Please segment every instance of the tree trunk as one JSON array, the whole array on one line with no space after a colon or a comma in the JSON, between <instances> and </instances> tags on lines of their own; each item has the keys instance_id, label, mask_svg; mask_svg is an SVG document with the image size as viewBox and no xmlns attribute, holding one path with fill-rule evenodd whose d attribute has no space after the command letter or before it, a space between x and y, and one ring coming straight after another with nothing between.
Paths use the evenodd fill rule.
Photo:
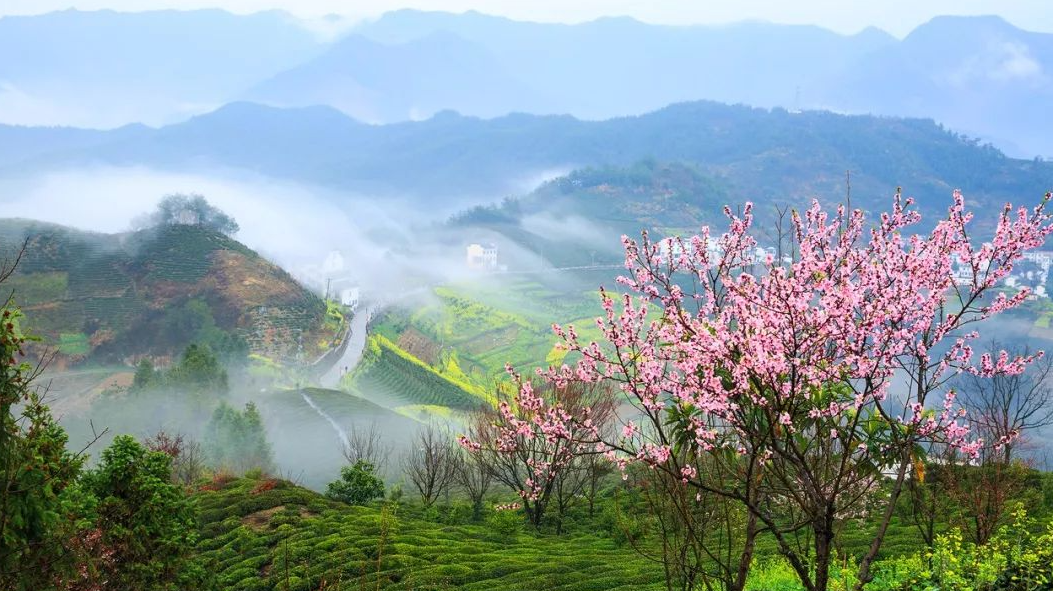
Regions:
<instances>
[{"instance_id":1,"label":"tree trunk","mask_svg":"<svg viewBox=\"0 0 1053 591\"><path fill-rule=\"evenodd\" d=\"M749 512L748 520L746 526L746 536L742 553L740 557L738 570L734 581L729 582L728 591L742 591L746 588L747 577L752 564L758 527L757 526L757 517L753 512Z\"/></svg>"},{"instance_id":2,"label":"tree trunk","mask_svg":"<svg viewBox=\"0 0 1053 591\"><path fill-rule=\"evenodd\" d=\"M813 533L815 534L814 547L816 553L815 558L815 573L813 581L813 591L826 591L828 587L833 546L832 542L834 537L832 522L833 508L827 510L827 515L821 517L813 526Z\"/></svg>"}]
</instances>

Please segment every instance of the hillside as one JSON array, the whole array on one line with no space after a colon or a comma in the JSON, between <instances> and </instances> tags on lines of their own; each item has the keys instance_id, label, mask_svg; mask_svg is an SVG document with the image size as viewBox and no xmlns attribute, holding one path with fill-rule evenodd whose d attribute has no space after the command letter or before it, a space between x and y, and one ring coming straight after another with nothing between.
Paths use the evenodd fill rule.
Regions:
<instances>
[{"instance_id":1,"label":"hillside","mask_svg":"<svg viewBox=\"0 0 1053 591\"><path fill-rule=\"evenodd\" d=\"M601 311L596 287L602 284L613 286L617 271L608 269L589 273L497 275L436 287L428 303L411 310L395 308L377 318L371 329L382 345L380 359L399 357L414 366L428 368L429 372L461 386L462 391L479 393L492 390L494 382L504 380L506 363L520 371L529 374L531 369L561 363L567 354L554 348L557 339L550 328L553 323L574 324L584 339L599 338L593 320ZM413 380L414 372L374 372L367 364L367 372L359 383L386 380L402 386L394 391L417 395L419 402L465 408L457 402L465 396L454 397L444 389L436 389L430 400L424 400L418 388L397 384Z\"/></svg>"},{"instance_id":2,"label":"hillside","mask_svg":"<svg viewBox=\"0 0 1053 591\"><path fill-rule=\"evenodd\" d=\"M480 407L490 400L486 390L474 384L459 366L455 357L440 358L436 356L442 350L426 341L399 340L398 345L382 334L374 334L369 337L362 361L344 380L345 387L366 398L392 408L414 418L427 419L434 411L446 416L451 411L469 411Z\"/></svg>"},{"instance_id":3,"label":"hillside","mask_svg":"<svg viewBox=\"0 0 1053 591\"><path fill-rule=\"evenodd\" d=\"M513 530L502 532L484 523L449 525L372 507L346 506L282 481L242 479L216 483L196 495L201 512L201 536L198 549L223 589L302 590L325 588L430 589L569 591L663 589L660 567L635 554L629 545L612 540L611 534L584 533L557 538Z\"/></svg>"},{"instance_id":4,"label":"hillside","mask_svg":"<svg viewBox=\"0 0 1053 591\"><path fill-rule=\"evenodd\" d=\"M586 120L638 115L681 101L706 100L791 109L827 109L848 113L930 117L958 131L978 136L1019 157L1053 156L1053 142L1034 124L1053 95L1053 35L1028 31L993 16L943 16L922 24L901 40L872 26L849 36L814 26L745 22L717 26L648 24L623 16L570 25L512 20L471 11L459 14L401 9L358 24L341 38L334 34L345 26L336 18L308 22L276 10L241 16L217 10L123 12L70 10L34 16L0 17L0 54L21 56L0 64L0 122L33 125L73 125L105 129L131 123L163 124L182 120L234 100L251 100L279 106L328 105L360 120L378 123L415 121L448 109L475 116L491 117L514 112L569 114Z\"/></svg>"},{"instance_id":5,"label":"hillside","mask_svg":"<svg viewBox=\"0 0 1053 591\"><path fill-rule=\"evenodd\" d=\"M473 207L452 216L448 225L455 228L480 227L490 228L528 248L539 240L586 243L591 248L605 255L622 249L615 238L623 233L635 235L643 228L669 233L678 232L696 232L701 225L715 221L724 205L731 203L726 182L700 172L696 166L675 162L667 163L645 160L629 166L608 166L583 168L546 182L529 194L494 205ZM590 226L592 235L561 235L557 223L547 228L543 221L575 219ZM562 259L559 244L545 244L552 258ZM577 263L591 262L587 257ZM583 254L567 252L567 256ZM539 221L531 216L543 216ZM568 245L564 250L574 250Z\"/></svg>"},{"instance_id":6,"label":"hillside","mask_svg":"<svg viewBox=\"0 0 1053 591\"><path fill-rule=\"evenodd\" d=\"M346 462L343 452L343 437L356 429L368 431L371 427L384 434L384 443L393 446L391 461L394 468L396 456L404 449L420 425L414 420L364 398L340 391L315 388L306 388L298 390L273 390L256 397L274 448L275 462L286 476L314 490L322 490Z\"/></svg>"},{"instance_id":7,"label":"hillside","mask_svg":"<svg viewBox=\"0 0 1053 591\"><path fill-rule=\"evenodd\" d=\"M22 219L0 220L0 247L9 254L27 237L30 244L10 286L34 330L67 361L91 359L110 363L145 354L162 357L174 354L193 341L205 341L219 349L233 340L244 340L250 351L279 360L296 358L301 340L307 356L314 353L324 335L325 306L321 298L300 286L284 271L236 241L220 233L190 225L164 226L125 234L107 235Z\"/></svg>"},{"instance_id":8,"label":"hillside","mask_svg":"<svg viewBox=\"0 0 1053 591\"><path fill-rule=\"evenodd\" d=\"M516 115L484 120L444 112L426 121L382 126L364 125L325 107L284 110L249 104L234 104L188 122L129 135L103 131L90 148L59 149L0 167L0 177L95 164L156 167L167 170L207 171L217 167L266 171L269 176L429 204L449 207L527 192L543 179L588 166L628 166L645 159L687 163L726 186L728 201L801 203L814 196L827 200L843 199L845 170L852 170L855 202L869 209L885 208L895 187L901 186L930 211L943 211L953 187L962 188L974 208L982 211L1006 201L1036 200L1053 185L1053 162L1010 159L994 148L960 136L928 120L836 115L828 112L793 112L699 102L674 105L642 116L588 122L567 117ZM26 134L0 127L0 152L9 151Z\"/></svg>"}]
</instances>

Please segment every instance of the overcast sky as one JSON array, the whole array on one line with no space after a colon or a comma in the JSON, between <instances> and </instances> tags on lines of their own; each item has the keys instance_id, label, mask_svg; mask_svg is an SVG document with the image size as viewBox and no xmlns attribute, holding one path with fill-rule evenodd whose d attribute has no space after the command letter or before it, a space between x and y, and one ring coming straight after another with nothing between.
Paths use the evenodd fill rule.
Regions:
<instances>
[{"instance_id":1,"label":"overcast sky","mask_svg":"<svg viewBox=\"0 0 1053 591\"><path fill-rule=\"evenodd\" d=\"M852 33L872 24L898 36L903 36L916 26L939 14L997 14L1021 28L1038 31L1053 32L1053 3L1048 0L370 0L79 0L0 0L0 14L35 14L74 7L82 10L111 9L128 11L161 8L187 9L209 7L217 7L240 13L276 8L307 16L335 13L357 18L376 16L384 12L401 8L411 8L460 12L472 9L522 20L578 22L604 16L628 15L647 22L668 24L723 23L749 19L761 19L775 22L815 24L846 33Z\"/></svg>"}]
</instances>

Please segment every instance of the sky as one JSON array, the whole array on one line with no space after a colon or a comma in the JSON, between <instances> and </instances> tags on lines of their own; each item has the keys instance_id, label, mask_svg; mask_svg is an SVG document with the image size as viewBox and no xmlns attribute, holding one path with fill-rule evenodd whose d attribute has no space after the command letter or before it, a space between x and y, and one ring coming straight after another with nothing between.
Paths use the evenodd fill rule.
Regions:
<instances>
[{"instance_id":1,"label":"sky","mask_svg":"<svg viewBox=\"0 0 1053 591\"><path fill-rule=\"evenodd\" d=\"M388 11L403 8L460 12L471 10L523 20L558 22L581 22L605 16L630 16L645 22L667 24L716 24L757 19L790 24L813 24L844 33L854 33L868 26L876 26L900 37L937 14L998 14L1018 27L1035 31L1053 32L1053 11L1048 0L690 0L310 0L75 0L0 0L0 14L35 14L74 7L81 10L111 9L125 11L169 9L221 8L234 12L245 13L271 9L282 9L304 17L339 14L356 19L374 17Z\"/></svg>"}]
</instances>

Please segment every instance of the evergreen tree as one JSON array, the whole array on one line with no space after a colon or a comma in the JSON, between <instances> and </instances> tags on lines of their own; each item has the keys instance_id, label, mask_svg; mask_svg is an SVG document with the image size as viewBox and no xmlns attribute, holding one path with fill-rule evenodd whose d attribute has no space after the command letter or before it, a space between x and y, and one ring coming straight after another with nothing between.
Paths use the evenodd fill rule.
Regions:
<instances>
[{"instance_id":1,"label":"evergreen tree","mask_svg":"<svg viewBox=\"0 0 1053 591\"><path fill-rule=\"evenodd\" d=\"M192 344L187 347L179 363L168 372L167 379L168 383L173 386L186 388L197 391L208 391L225 394L228 390L228 378L227 373L211 350L207 345Z\"/></svg>"},{"instance_id":2,"label":"evergreen tree","mask_svg":"<svg viewBox=\"0 0 1053 591\"><path fill-rule=\"evenodd\" d=\"M159 386L162 380L162 376L160 372L156 370L152 362L147 358L143 358L136 367L136 369L130 390L134 392L144 391Z\"/></svg>"},{"instance_id":3,"label":"evergreen tree","mask_svg":"<svg viewBox=\"0 0 1053 591\"><path fill-rule=\"evenodd\" d=\"M27 363L19 361L28 338L19 327L20 310L9 300L0 306L0 589L23 590L44 589L71 573L74 559L66 547L72 520L67 519L73 485L84 460L66 450L67 435L53 418L32 383L38 373ZM0 270L0 284L10 275L10 267Z\"/></svg>"},{"instance_id":4,"label":"evergreen tree","mask_svg":"<svg viewBox=\"0 0 1053 591\"><path fill-rule=\"evenodd\" d=\"M206 455L210 463L217 469L229 470L240 473L253 469L270 470L273 464L272 452L261 417L254 403L247 403L243 412L239 412L224 402L215 410L206 430L204 443Z\"/></svg>"},{"instance_id":5,"label":"evergreen tree","mask_svg":"<svg viewBox=\"0 0 1053 591\"><path fill-rule=\"evenodd\" d=\"M152 591L184 589L198 587L205 577L204 571L194 562L192 553L196 539L196 518L194 506L180 487L171 483L170 457L164 453L150 451L130 436L118 436L103 453L99 467L85 475L84 483L86 490L96 497L95 520L101 534L102 559L96 562L97 579L106 582L107 588Z\"/></svg>"}]
</instances>

